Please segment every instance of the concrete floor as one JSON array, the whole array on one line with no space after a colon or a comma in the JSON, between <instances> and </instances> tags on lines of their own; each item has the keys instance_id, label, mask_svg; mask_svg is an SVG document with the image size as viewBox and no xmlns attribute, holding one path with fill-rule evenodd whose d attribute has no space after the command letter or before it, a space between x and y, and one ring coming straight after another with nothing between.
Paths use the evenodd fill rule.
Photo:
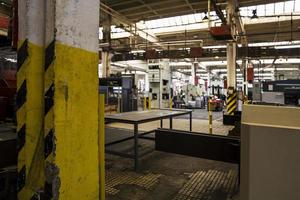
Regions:
<instances>
[{"instance_id":1,"label":"concrete floor","mask_svg":"<svg viewBox=\"0 0 300 200\"><path fill-rule=\"evenodd\" d=\"M207 109L193 109L193 119L198 119L207 120L208 118L208 113ZM212 112L213 118L213 120L217 120L218 121L222 120L223 116L223 112ZM182 118L187 119L190 117L187 115L185 116L179 116L179 118Z\"/></svg>"},{"instance_id":2,"label":"concrete floor","mask_svg":"<svg viewBox=\"0 0 300 200\"><path fill-rule=\"evenodd\" d=\"M181 200L185 199L196 200L223 200L236 199L235 196L238 192L238 165L220 162L156 151L155 151L140 159L140 169L137 173L133 169L133 160L110 155L106 154L106 192L107 200ZM116 123L108 126L106 133L106 143L132 134L132 126ZM208 113L204 110L195 110L193 114L193 131L208 133L208 121L202 118ZM217 113L214 122L214 134L227 135L232 126L223 126L218 117ZM173 125L175 129L188 130L189 125L187 119L182 118L178 118L173 121ZM133 145L133 141L129 141L108 148L125 152L132 152L131 146ZM154 122L141 125L140 130L145 131L154 129L160 126L160 122ZM142 151L154 148L154 141L141 140L140 147ZM164 120L164 127L168 128L168 120Z\"/></svg>"}]
</instances>

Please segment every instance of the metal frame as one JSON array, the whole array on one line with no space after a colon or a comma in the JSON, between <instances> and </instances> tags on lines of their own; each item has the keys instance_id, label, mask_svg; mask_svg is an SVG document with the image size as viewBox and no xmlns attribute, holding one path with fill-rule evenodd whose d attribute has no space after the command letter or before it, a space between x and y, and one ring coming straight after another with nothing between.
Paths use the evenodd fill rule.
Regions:
<instances>
[{"instance_id":1,"label":"metal frame","mask_svg":"<svg viewBox=\"0 0 300 200\"><path fill-rule=\"evenodd\" d=\"M215 135L200 133L195 133L186 131L163 129L158 129L155 131L156 143L156 150L161 151L196 157L224 162L240 164L240 137Z\"/></svg>"},{"instance_id":2,"label":"metal frame","mask_svg":"<svg viewBox=\"0 0 300 200\"><path fill-rule=\"evenodd\" d=\"M240 59L248 57L253 59L258 58L267 58L276 56L293 57L299 57L300 52L300 48L286 49L276 49L273 47L238 47L237 50L237 59ZM161 50L163 51L158 51L156 55L157 55L156 59L169 58L178 59L191 58L195 58L195 56L191 54L191 51L183 50ZM113 62L119 61L134 60L147 60L146 53L131 53L115 54L112 58ZM219 49L203 49L203 54L196 57L200 58L212 58L217 56L220 57L226 57L226 48Z\"/></svg>"},{"instance_id":3,"label":"metal frame","mask_svg":"<svg viewBox=\"0 0 300 200\"><path fill-rule=\"evenodd\" d=\"M155 150L171 153L207 159L224 162L238 164L238 173L240 178L240 148L241 144L240 137L230 136L224 136L190 132L177 130L157 129L155 132L156 141L155 146Z\"/></svg>"},{"instance_id":4,"label":"metal frame","mask_svg":"<svg viewBox=\"0 0 300 200\"><path fill-rule=\"evenodd\" d=\"M119 140L118 140L105 144L105 147L107 147L121 143L130 140L134 139L134 152L133 154L129 154L116 151L112 150L106 150L105 152L109 154L116 155L122 157L134 159L134 168L136 171L139 170L139 158L140 158L154 151L156 149L152 149L148 151L140 153L139 150L138 146L139 142L139 139L151 140L155 140L155 138L153 137L145 136L147 135L155 132L155 130L139 133L139 125L144 123L161 120L160 121L161 129L163 126L163 119L169 119L170 121L170 129L174 128L173 127L173 118L178 116L185 115L189 114L190 118L190 131L192 131L192 111L190 110L179 110L177 111L182 111L182 113L163 115L165 116L154 117L148 118L143 120L135 121L124 119L115 119L112 117L107 117L105 118L108 124L109 123L116 122L128 124L133 124L134 128L133 136L124 138ZM166 110L168 109L163 109Z\"/></svg>"}]
</instances>

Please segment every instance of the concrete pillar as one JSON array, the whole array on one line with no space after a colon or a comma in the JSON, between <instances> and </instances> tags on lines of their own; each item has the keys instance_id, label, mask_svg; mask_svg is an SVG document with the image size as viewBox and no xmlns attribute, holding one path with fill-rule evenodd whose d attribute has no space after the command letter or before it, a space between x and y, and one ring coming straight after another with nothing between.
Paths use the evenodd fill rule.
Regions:
<instances>
[{"instance_id":1,"label":"concrete pillar","mask_svg":"<svg viewBox=\"0 0 300 200\"><path fill-rule=\"evenodd\" d=\"M242 66L244 70L243 85L243 90L245 95L248 95L248 86L247 75L248 61L247 59L243 59L242 64Z\"/></svg>"},{"instance_id":2,"label":"concrete pillar","mask_svg":"<svg viewBox=\"0 0 300 200\"><path fill-rule=\"evenodd\" d=\"M227 0L226 11L226 15L227 25L229 25L231 29L231 33L233 37L234 38L235 38L236 30L236 26L234 21L234 17L233 16L235 11L234 4L233 0Z\"/></svg>"},{"instance_id":3,"label":"concrete pillar","mask_svg":"<svg viewBox=\"0 0 300 200\"><path fill-rule=\"evenodd\" d=\"M207 85L207 95L211 95L211 90L210 92L211 88L210 90L211 84L211 71L209 70L207 74L208 74Z\"/></svg>"},{"instance_id":4,"label":"concrete pillar","mask_svg":"<svg viewBox=\"0 0 300 200\"><path fill-rule=\"evenodd\" d=\"M102 44L103 43L107 43L107 46L103 47L102 50L101 54L102 66L102 77L109 77L111 72L110 68L111 62L111 56L110 52L111 46L111 16L105 13L103 17L104 19L101 24L103 28L102 32L103 34Z\"/></svg>"},{"instance_id":5,"label":"concrete pillar","mask_svg":"<svg viewBox=\"0 0 300 200\"><path fill-rule=\"evenodd\" d=\"M43 76L44 72L43 68L44 58L44 1L36 0L19 0L18 3L19 8L18 11L19 20L18 49L17 93L17 116L18 154L18 176L17 185L18 199L22 200L35 199L43 189L44 183L44 162L43 149L44 151L43 134L44 98L43 97Z\"/></svg>"},{"instance_id":6,"label":"concrete pillar","mask_svg":"<svg viewBox=\"0 0 300 200\"><path fill-rule=\"evenodd\" d=\"M192 64L192 68L191 72L192 78L192 84L195 85L196 85L196 72L199 64L196 62Z\"/></svg>"},{"instance_id":7,"label":"concrete pillar","mask_svg":"<svg viewBox=\"0 0 300 200\"><path fill-rule=\"evenodd\" d=\"M236 43L234 42L229 42L227 45L227 84L228 88L230 87L234 87L232 88L236 89Z\"/></svg>"},{"instance_id":8,"label":"concrete pillar","mask_svg":"<svg viewBox=\"0 0 300 200\"><path fill-rule=\"evenodd\" d=\"M99 170L98 139L99 135L98 118L98 95L99 91L98 72L98 66L99 58L98 53L99 45L99 0L48 0L46 8L46 35L45 76L44 88L45 100L44 135L45 149L44 153L45 161L45 171L46 179L44 191L46 199L66 199L99 200Z\"/></svg>"},{"instance_id":9,"label":"concrete pillar","mask_svg":"<svg viewBox=\"0 0 300 200\"><path fill-rule=\"evenodd\" d=\"M234 87L232 88L236 89L236 43L233 41L231 41L227 43L227 83L228 88L230 87ZM229 25L230 26L232 35L235 35L235 26L232 20L233 20L233 15L235 11L233 6L234 4L233 0L228 0L227 3L226 8L226 12L227 16L226 17L227 21L227 25Z\"/></svg>"},{"instance_id":10,"label":"concrete pillar","mask_svg":"<svg viewBox=\"0 0 300 200\"><path fill-rule=\"evenodd\" d=\"M109 77L111 72L111 67L110 69L111 62L111 58L112 56L109 51L102 51L101 53L102 69L102 75L103 79L105 77Z\"/></svg>"}]
</instances>

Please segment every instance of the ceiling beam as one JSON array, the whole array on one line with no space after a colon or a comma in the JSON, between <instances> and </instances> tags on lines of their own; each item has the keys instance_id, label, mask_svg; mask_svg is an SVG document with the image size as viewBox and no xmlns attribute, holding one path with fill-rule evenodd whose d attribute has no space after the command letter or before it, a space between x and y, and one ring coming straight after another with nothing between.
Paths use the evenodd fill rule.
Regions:
<instances>
[{"instance_id":1,"label":"ceiling beam","mask_svg":"<svg viewBox=\"0 0 300 200\"><path fill-rule=\"evenodd\" d=\"M192 8L194 7L190 4L189 0L185 0L186 3L194 14L195 13L197 12Z\"/></svg>"},{"instance_id":2,"label":"ceiling beam","mask_svg":"<svg viewBox=\"0 0 300 200\"><path fill-rule=\"evenodd\" d=\"M152 43L154 43L158 46L162 47L163 49L166 48L165 45L160 44L159 42L159 38L158 38L153 34L148 31L143 29L144 28L139 27L139 25L132 22L124 16L111 8L105 4L100 2L100 9L106 13L110 15L122 24L123 24L125 30L131 33L132 35L141 37L142 38ZM127 26L128 28L125 27Z\"/></svg>"},{"instance_id":3,"label":"ceiling beam","mask_svg":"<svg viewBox=\"0 0 300 200\"><path fill-rule=\"evenodd\" d=\"M164 9L168 9L176 7L187 7L187 5L182 3L182 1L180 0L171 1L167 0L159 3L154 3L148 4L149 6L157 11L164 10ZM139 12L139 11L143 12L145 10L140 10L146 7L145 5L140 5L142 6L129 7L122 9L121 9L118 11L124 14L129 14L132 12L130 11L135 11Z\"/></svg>"},{"instance_id":4,"label":"ceiling beam","mask_svg":"<svg viewBox=\"0 0 300 200\"><path fill-rule=\"evenodd\" d=\"M117 3L109 4L110 7L121 6L121 5L125 5L132 2L135 2L135 0L123 0L125 1L120 1Z\"/></svg>"},{"instance_id":5,"label":"ceiling beam","mask_svg":"<svg viewBox=\"0 0 300 200\"><path fill-rule=\"evenodd\" d=\"M144 0L138 0L139 2L143 4L152 12L156 15L160 17L161 18L162 18L158 13L157 11L152 9L152 7L148 4L145 3Z\"/></svg>"},{"instance_id":6,"label":"ceiling beam","mask_svg":"<svg viewBox=\"0 0 300 200\"><path fill-rule=\"evenodd\" d=\"M176 9L172 7L167 7L169 8L164 8L156 11L164 12L160 14L160 15L164 17L173 16L177 16L185 14L190 14L192 13L188 10ZM125 15L129 18L135 18L135 20L138 16L139 17L141 18L143 14L147 14L147 12L136 12L138 13L133 13L127 14ZM184 4L185 8L187 5ZM158 18L154 18L153 17L151 18L156 19ZM178 8L179 8L179 7L175 7ZM179 6L181 7L183 6Z\"/></svg>"},{"instance_id":7,"label":"ceiling beam","mask_svg":"<svg viewBox=\"0 0 300 200\"><path fill-rule=\"evenodd\" d=\"M222 11L218 5L217 4L216 0L211 0L211 2L216 13L221 20L223 24L227 24L226 18L225 17Z\"/></svg>"}]
</instances>

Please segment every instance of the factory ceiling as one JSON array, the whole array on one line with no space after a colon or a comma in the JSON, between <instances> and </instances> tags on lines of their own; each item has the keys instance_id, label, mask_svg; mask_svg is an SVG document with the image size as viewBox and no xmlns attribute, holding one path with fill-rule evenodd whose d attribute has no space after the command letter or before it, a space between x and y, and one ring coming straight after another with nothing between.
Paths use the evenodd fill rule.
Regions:
<instances>
[{"instance_id":1,"label":"factory ceiling","mask_svg":"<svg viewBox=\"0 0 300 200\"><path fill-rule=\"evenodd\" d=\"M133 49L143 49L151 47L158 48L162 44L166 45L171 49L190 47L224 45L227 41L219 41L212 38L207 28L200 28L203 23L202 17L207 10L208 0L128 0L124 1L116 0L107 0L102 2L123 17L133 23L144 23L145 29L152 33L159 42L159 45L150 42L143 38L137 38L133 48L130 44L130 37L113 38L112 47L119 52L126 51ZM247 0L237 0L237 4L240 9L240 16L245 28L245 33L249 43L266 42L296 41L300 40L300 13L298 8L300 5L300 0L282 1L284 0L257 0L253 1ZM172 22L167 22L171 26L161 27L165 22L159 20L171 21L176 18L180 17L183 22L187 17L192 17L197 18L201 18L201 20L196 20L191 23L184 23L181 29L174 31ZM226 6L226 0L218 0L216 4L223 10ZM257 10L259 15L259 19L251 19L252 11ZM220 22L213 22L211 26L220 25ZM164 31L155 32L159 29L166 29ZM101 21L105 20L102 16ZM293 16L290 16L292 12ZM177 27L179 27L176 21Z\"/></svg>"},{"instance_id":2,"label":"factory ceiling","mask_svg":"<svg viewBox=\"0 0 300 200\"><path fill-rule=\"evenodd\" d=\"M101 2L104 3L127 18L134 22L137 22L141 20L149 20L163 18L167 17L178 16L187 14L196 13L206 12L207 8L208 0L106 0ZM254 6L262 4L279 2L283 0L237 0L240 7L250 6ZM220 0L216 2L218 2L221 6L226 7L226 0Z\"/></svg>"}]
</instances>

